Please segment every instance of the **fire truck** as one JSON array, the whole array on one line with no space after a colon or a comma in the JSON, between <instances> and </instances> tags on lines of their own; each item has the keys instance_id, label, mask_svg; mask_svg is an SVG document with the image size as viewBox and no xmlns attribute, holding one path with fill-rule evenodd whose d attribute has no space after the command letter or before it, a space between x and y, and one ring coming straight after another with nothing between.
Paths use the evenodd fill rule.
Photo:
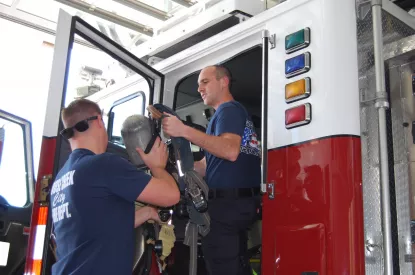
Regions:
<instances>
[{"instance_id":1,"label":"fire truck","mask_svg":"<svg viewBox=\"0 0 415 275\"><path fill-rule=\"evenodd\" d=\"M87 97L99 104L108 120L109 151L127 157L120 132L122 121L131 114L148 114L146 106L159 103L171 108L187 123L205 127L215 111L204 105L197 91L197 78L201 69L211 64L222 64L232 72L232 96L246 107L258 132L258 143L261 147L262 180L262 221L250 231L251 248L256 246L260 261L260 273L265 275L278 274L327 275L350 274L413 274L415 231L414 181L412 176L415 171L415 17L391 1L384 0L360 1L289 0L253 16L237 10L227 14L229 18L237 16L241 22L202 39L182 41L173 45L141 48L142 52L129 52L79 18L60 11L39 168L33 202L24 274L49 274L54 260L48 192L55 176L70 154L69 144L57 134L63 128L59 111L70 102L67 93L72 45L76 35L109 55L132 72L129 77ZM134 274L163 274L155 248L143 241L143 227L137 230L137 249ZM173 251L167 265L173 270L181 255ZM194 153L201 153L200 148L191 144ZM177 248L183 240L177 231ZM176 274L186 274L183 269Z\"/></svg>"}]
</instances>

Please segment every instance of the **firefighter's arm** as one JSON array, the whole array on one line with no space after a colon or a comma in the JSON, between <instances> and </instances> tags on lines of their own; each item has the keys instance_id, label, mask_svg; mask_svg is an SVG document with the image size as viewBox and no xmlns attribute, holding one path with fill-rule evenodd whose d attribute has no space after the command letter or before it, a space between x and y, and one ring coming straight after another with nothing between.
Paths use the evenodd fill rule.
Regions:
<instances>
[{"instance_id":1,"label":"firefighter's arm","mask_svg":"<svg viewBox=\"0 0 415 275\"><path fill-rule=\"evenodd\" d=\"M206 172L206 158L204 157L203 159L199 161L195 161L194 164L194 170L202 176L205 176Z\"/></svg>"},{"instance_id":2,"label":"firefighter's arm","mask_svg":"<svg viewBox=\"0 0 415 275\"><path fill-rule=\"evenodd\" d=\"M183 133L183 137L217 157L230 161L236 161L240 152L241 140L241 136L236 134L228 133L224 133L219 136L215 136L209 135L188 126L184 126Z\"/></svg>"},{"instance_id":3,"label":"firefighter's arm","mask_svg":"<svg viewBox=\"0 0 415 275\"><path fill-rule=\"evenodd\" d=\"M180 194L176 183L172 176L168 172L163 169L159 168L160 169L151 169L152 174L153 176L147 185L138 197L137 200L138 201L146 203L153 205L164 207L168 207L174 205L178 203L180 199Z\"/></svg>"},{"instance_id":4,"label":"firefighter's arm","mask_svg":"<svg viewBox=\"0 0 415 275\"><path fill-rule=\"evenodd\" d=\"M245 120L242 120L238 109L229 109L226 114L223 114L222 119L221 128L216 135L209 135L186 125L176 117L165 113L162 123L164 132L169 135L175 137L183 137L217 157L230 161L236 161L239 155L242 138L241 137L245 124ZM242 129L242 133L238 132ZM238 131L234 130L238 128Z\"/></svg>"},{"instance_id":5,"label":"firefighter's arm","mask_svg":"<svg viewBox=\"0 0 415 275\"><path fill-rule=\"evenodd\" d=\"M143 150L139 148L136 149L142 159L152 173L152 177L144 189L137 198L138 201L158 206L166 207L174 205L178 203L180 199L180 193L177 185L174 179L165 169L168 155L166 145L160 138L157 138L151 150L148 154L145 154Z\"/></svg>"}]
</instances>

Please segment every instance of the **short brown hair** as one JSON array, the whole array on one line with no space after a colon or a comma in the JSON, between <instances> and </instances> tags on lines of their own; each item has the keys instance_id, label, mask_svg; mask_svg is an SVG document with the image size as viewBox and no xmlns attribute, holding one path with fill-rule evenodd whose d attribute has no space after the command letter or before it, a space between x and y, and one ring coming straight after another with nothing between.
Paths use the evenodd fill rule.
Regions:
<instances>
[{"instance_id":1,"label":"short brown hair","mask_svg":"<svg viewBox=\"0 0 415 275\"><path fill-rule=\"evenodd\" d=\"M214 66L216 70L216 79L218 80L224 77L227 77L229 82L229 88L231 88L232 78L231 74L229 70L229 69L222 65L214 65Z\"/></svg>"},{"instance_id":2,"label":"short brown hair","mask_svg":"<svg viewBox=\"0 0 415 275\"><path fill-rule=\"evenodd\" d=\"M101 110L98 104L92 101L85 99L77 99L69 104L66 108L63 108L61 114L63 123L65 124L65 127L72 127L78 122L87 118L94 115L101 114Z\"/></svg>"}]
</instances>

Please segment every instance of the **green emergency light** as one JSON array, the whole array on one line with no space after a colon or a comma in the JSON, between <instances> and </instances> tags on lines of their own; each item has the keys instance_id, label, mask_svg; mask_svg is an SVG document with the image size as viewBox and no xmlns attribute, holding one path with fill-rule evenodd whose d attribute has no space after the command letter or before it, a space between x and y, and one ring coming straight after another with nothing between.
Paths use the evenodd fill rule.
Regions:
<instances>
[{"instance_id":1,"label":"green emergency light","mask_svg":"<svg viewBox=\"0 0 415 275\"><path fill-rule=\"evenodd\" d=\"M301 30L286 36L285 39L285 49L287 54L294 52L307 47L310 43L310 30L309 28L305 28Z\"/></svg>"}]
</instances>

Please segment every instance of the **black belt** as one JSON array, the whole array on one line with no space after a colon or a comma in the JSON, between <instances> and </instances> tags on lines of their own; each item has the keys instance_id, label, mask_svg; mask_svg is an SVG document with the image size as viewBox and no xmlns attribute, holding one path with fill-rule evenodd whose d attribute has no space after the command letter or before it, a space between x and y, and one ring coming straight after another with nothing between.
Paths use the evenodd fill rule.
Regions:
<instances>
[{"instance_id":1,"label":"black belt","mask_svg":"<svg viewBox=\"0 0 415 275\"><path fill-rule=\"evenodd\" d=\"M252 197L256 196L260 194L260 188L233 188L229 189L210 189L209 192L209 199L220 198L243 198Z\"/></svg>"}]
</instances>

